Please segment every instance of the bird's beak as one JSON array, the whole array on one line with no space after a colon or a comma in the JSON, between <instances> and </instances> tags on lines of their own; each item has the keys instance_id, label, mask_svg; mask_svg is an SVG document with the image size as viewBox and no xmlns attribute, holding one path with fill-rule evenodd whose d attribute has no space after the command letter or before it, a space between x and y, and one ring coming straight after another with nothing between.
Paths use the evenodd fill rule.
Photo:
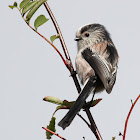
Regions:
<instances>
[{"instance_id":1,"label":"bird's beak","mask_svg":"<svg viewBox=\"0 0 140 140\"><path fill-rule=\"evenodd\" d=\"M82 39L83 38L77 37L73 40L78 41Z\"/></svg>"}]
</instances>

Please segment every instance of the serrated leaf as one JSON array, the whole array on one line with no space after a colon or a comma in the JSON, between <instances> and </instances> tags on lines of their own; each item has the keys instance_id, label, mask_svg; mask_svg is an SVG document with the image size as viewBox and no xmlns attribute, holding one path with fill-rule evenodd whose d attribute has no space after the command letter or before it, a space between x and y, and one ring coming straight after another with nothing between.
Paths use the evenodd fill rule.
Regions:
<instances>
[{"instance_id":1,"label":"serrated leaf","mask_svg":"<svg viewBox=\"0 0 140 140\"><path fill-rule=\"evenodd\" d=\"M58 35L54 35L50 37L51 42L53 43L54 40L60 38L60 37L59 33Z\"/></svg>"},{"instance_id":2,"label":"serrated leaf","mask_svg":"<svg viewBox=\"0 0 140 140\"><path fill-rule=\"evenodd\" d=\"M41 16L38 16L34 23L34 26L37 31L37 29L38 27L42 25L50 19L48 19L43 15L39 15Z\"/></svg>"},{"instance_id":3,"label":"serrated leaf","mask_svg":"<svg viewBox=\"0 0 140 140\"><path fill-rule=\"evenodd\" d=\"M19 6L20 8L21 9L32 0L23 0L20 4Z\"/></svg>"},{"instance_id":4,"label":"serrated leaf","mask_svg":"<svg viewBox=\"0 0 140 140\"><path fill-rule=\"evenodd\" d=\"M23 17L24 15L24 14L30 10L30 9L34 7L37 2L38 1L34 1L30 2L27 4L26 5L23 9L22 12Z\"/></svg>"},{"instance_id":5,"label":"serrated leaf","mask_svg":"<svg viewBox=\"0 0 140 140\"><path fill-rule=\"evenodd\" d=\"M15 1L13 5L9 5L9 6L11 9L16 8L17 8L17 3Z\"/></svg>"},{"instance_id":6,"label":"serrated leaf","mask_svg":"<svg viewBox=\"0 0 140 140\"><path fill-rule=\"evenodd\" d=\"M55 122L56 118L54 117L52 117L50 123L47 127L48 129L54 132L56 131L55 126ZM46 132L47 139L51 139L51 137L53 134L47 131Z\"/></svg>"},{"instance_id":7,"label":"serrated leaf","mask_svg":"<svg viewBox=\"0 0 140 140\"><path fill-rule=\"evenodd\" d=\"M31 18L40 6L48 0L39 0L41 1L37 1L36 5L30 10L26 17L26 21L28 24Z\"/></svg>"}]
</instances>

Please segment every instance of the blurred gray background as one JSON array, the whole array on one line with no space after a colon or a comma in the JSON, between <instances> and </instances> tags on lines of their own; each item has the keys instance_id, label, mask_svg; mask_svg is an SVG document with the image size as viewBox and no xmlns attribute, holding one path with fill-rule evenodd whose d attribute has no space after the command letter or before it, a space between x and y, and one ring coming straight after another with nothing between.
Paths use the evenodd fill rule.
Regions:
<instances>
[{"instance_id":1,"label":"blurred gray background","mask_svg":"<svg viewBox=\"0 0 140 140\"><path fill-rule=\"evenodd\" d=\"M66 68L58 55L50 45L27 26L16 9L12 10L7 6L13 4L14 0L9 1L2 1L0 12L1 21L0 24L1 29L0 32L0 89L0 140L29 140L45 140L45 131L40 127L47 125L56 107L56 105L42 101L45 96L52 96L71 101L76 99L78 95L72 79L69 72ZM89 0L83 1L85 0L49 0L48 2L59 24L65 39L73 64L75 63L75 57L77 52L76 43L74 40L75 34L78 28L88 23L99 23L104 25L111 34L114 43L119 52L120 58L116 84L111 94L109 95L105 92L96 95L96 98L103 98L103 100L95 107L91 109L91 111L104 140L110 140L116 135L116 140L120 140L123 138L118 136L119 132L123 133L125 121L131 105L131 99L134 101L140 93L140 47L139 43L140 37L140 1L138 0ZM78 117L76 117L71 125L64 132L60 127L56 127L58 133L69 140L83 140L83 135L88 140L94 140L95 137L85 123ZM134 108L129 120L126 138L128 140L140 140L139 130L140 132L140 100ZM39 33L40 32L48 38L56 33L50 19L46 24L38 28ZM47 17L49 17L43 5L34 16L31 22L33 26L33 21L39 14L43 14ZM58 123L66 113L68 110L61 110L56 113L56 123ZM63 54L63 52L58 39L54 43ZM57 140L60 138L53 136L52 140ZM86 118L87 118L84 112L80 113Z\"/></svg>"}]
</instances>

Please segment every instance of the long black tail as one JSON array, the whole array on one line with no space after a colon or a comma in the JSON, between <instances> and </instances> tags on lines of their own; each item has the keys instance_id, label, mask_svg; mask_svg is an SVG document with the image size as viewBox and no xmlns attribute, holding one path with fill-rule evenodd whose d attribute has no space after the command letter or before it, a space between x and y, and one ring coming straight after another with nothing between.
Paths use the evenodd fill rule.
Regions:
<instances>
[{"instance_id":1,"label":"long black tail","mask_svg":"<svg viewBox=\"0 0 140 140\"><path fill-rule=\"evenodd\" d=\"M85 103L85 102L87 98L91 92L95 87L96 81L96 77L94 76L92 76L88 81L86 85L84 87L79 96L74 104L68 112L64 117L58 124L58 125L64 129L69 126L79 110L82 108Z\"/></svg>"}]
</instances>

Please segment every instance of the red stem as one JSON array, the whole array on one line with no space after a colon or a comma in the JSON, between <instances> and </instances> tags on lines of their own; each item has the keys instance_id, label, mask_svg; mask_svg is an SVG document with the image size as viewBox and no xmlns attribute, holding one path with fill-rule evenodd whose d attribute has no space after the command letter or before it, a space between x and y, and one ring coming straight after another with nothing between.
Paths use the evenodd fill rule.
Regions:
<instances>
[{"instance_id":1,"label":"red stem","mask_svg":"<svg viewBox=\"0 0 140 140\"><path fill-rule=\"evenodd\" d=\"M57 134L54 132L44 127L42 127L43 129L57 136L63 140L67 140L61 136L58 134Z\"/></svg>"},{"instance_id":2,"label":"red stem","mask_svg":"<svg viewBox=\"0 0 140 140\"><path fill-rule=\"evenodd\" d=\"M124 132L123 136L123 140L125 140L126 133L128 121L131 113L136 103L140 97L140 93L139 95L136 99L134 103L132 105L128 114L125 124Z\"/></svg>"},{"instance_id":3,"label":"red stem","mask_svg":"<svg viewBox=\"0 0 140 140\"><path fill-rule=\"evenodd\" d=\"M66 66L68 65L68 64L62 55L59 51L54 45L52 42L51 42L45 37L36 30L33 28L28 24L29 27L33 30L39 35L47 41L57 52L63 61Z\"/></svg>"}]
</instances>

